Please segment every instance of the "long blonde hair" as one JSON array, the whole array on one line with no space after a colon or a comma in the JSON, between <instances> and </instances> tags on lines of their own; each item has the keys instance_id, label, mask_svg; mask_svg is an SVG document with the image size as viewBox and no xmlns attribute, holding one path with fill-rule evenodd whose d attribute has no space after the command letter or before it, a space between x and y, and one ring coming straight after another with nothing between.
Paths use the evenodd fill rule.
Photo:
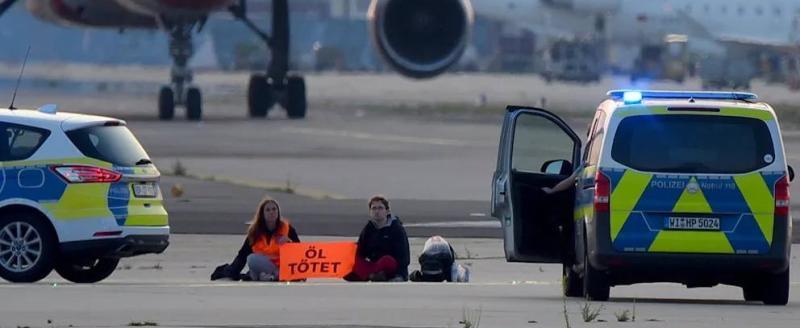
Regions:
<instances>
[{"instance_id":1,"label":"long blonde hair","mask_svg":"<svg viewBox=\"0 0 800 328\"><path fill-rule=\"evenodd\" d=\"M266 221L264 215L264 209L266 205L271 203L275 205L278 211L278 218L277 218L275 230L279 230L278 229L282 223L281 219L280 206L276 200L266 195L261 201L258 206L251 222L250 223L247 233L247 239L250 245L252 245L262 236L267 235L271 235L272 232L266 227Z\"/></svg>"}]
</instances>

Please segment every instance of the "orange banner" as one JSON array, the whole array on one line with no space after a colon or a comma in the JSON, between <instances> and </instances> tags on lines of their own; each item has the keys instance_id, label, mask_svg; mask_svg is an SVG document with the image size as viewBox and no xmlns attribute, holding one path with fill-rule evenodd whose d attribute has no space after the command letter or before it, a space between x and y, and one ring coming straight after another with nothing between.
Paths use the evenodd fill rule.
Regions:
<instances>
[{"instance_id":1,"label":"orange banner","mask_svg":"<svg viewBox=\"0 0 800 328\"><path fill-rule=\"evenodd\" d=\"M308 243L288 243L280 246L280 281L288 281L311 278L341 278L351 272L354 264L357 246L355 242L312 242Z\"/></svg>"}]
</instances>

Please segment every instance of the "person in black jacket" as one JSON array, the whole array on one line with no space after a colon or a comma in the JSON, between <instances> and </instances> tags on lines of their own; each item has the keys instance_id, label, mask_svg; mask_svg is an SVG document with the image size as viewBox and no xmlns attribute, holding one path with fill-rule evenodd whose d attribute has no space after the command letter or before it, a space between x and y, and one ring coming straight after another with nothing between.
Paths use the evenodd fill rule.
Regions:
<instances>
[{"instance_id":1,"label":"person in black jacket","mask_svg":"<svg viewBox=\"0 0 800 328\"><path fill-rule=\"evenodd\" d=\"M349 281L408 281L408 267L410 260L410 254L408 238L405 230L399 218L391 214L389 202L384 196L377 195L370 198L368 204L370 219L361 232L357 244L356 261L352 272L344 278Z\"/></svg>"},{"instance_id":2,"label":"person in black jacket","mask_svg":"<svg viewBox=\"0 0 800 328\"><path fill-rule=\"evenodd\" d=\"M231 264L218 267L212 275L211 279L229 278L235 280L240 279L262 281L272 281L279 280L279 272L280 264L279 251L280 245L290 242L300 242L297 232L280 213L280 208L276 200L266 196L259 204L253 219L248 229L246 238L236 257ZM239 276L246 264L249 268L249 275Z\"/></svg>"}]
</instances>

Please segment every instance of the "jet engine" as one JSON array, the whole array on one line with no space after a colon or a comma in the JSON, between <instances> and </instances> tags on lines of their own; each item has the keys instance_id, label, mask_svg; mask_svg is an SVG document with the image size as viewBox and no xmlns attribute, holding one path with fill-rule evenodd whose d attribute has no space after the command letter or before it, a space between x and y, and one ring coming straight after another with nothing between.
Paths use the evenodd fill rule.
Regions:
<instances>
[{"instance_id":1,"label":"jet engine","mask_svg":"<svg viewBox=\"0 0 800 328\"><path fill-rule=\"evenodd\" d=\"M467 0L373 0L368 11L370 33L375 46L385 61L401 74L414 78L429 78L438 75L458 61L468 44L474 17L471 3Z\"/></svg>"}]
</instances>

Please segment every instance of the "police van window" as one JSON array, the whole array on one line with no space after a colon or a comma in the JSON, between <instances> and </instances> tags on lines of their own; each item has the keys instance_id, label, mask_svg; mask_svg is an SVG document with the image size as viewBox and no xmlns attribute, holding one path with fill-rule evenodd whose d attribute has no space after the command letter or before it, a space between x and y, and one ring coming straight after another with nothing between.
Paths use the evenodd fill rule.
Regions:
<instances>
[{"instance_id":1,"label":"police van window","mask_svg":"<svg viewBox=\"0 0 800 328\"><path fill-rule=\"evenodd\" d=\"M604 112L598 112L598 115L593 128L592 127L591 134L587 141L587 145L584 153L583 160L587 165L592 165L597 164L597 159L599 152L599 148L603 138L604 132L605 120L606 116L605 116Z\"/></svg>"},{"instance_id":2,"label":"police van window","mask_svg":"<svg viewBox=\"0 0 800 328\"><path fill-rule=\"evenodd\" d=\"M616 131L611 152L612 158L621 164L640 171L675 173L712 173L729 174L749 172L770 165L775 157L771 135L765 122L753 118L704 115L642 115L629 117L621 121Z\"/></svg>"},{"instance_id":3,"label":"police van window","mask_svg":"<svg viewBox=\"0 0 800 328\"><path fill-rule=\"evenodd\" d=\"M582 161L585 162L588 160L588 155L590 151L590 147L591 137L597 127L599 120L600 122L600 117L603 112L598 110L595 115L593 120L590 123L587 130L585 143L584 144L584 151L582 157Z\"/></svg>"},{"instance_id":4,"label":"police van window","mask_svg":"<svg viewBox=\"0 0 800 328\"><path fill-rule=\"evenodd\" d=\"M604 136L604 129L601 125L593 136L592 141L590 156L589 156L587 164L590 165L596 165L598 162L601 147Z\"/></svg>"},{"instance_id":5,"label":"police van window","mask_svg":"<svg viewBox=\"0 0 800 328\"><path fill-rule=\"evenodd\" d=\"M544 117L527 114L522 114L516 119L513 136L512 145L511 163L512 170L539 173L544 162L551 160L564 160L573 161L573 154L574 142L559 126Z\"/></svg>"},{"instance_id":6,"label":"police van window","mask_svg":"<svg viewBox=\"0 0 800 328\"><path fill-rule=\"evenodd\" d=\"M73 143L85 156L111 163L118 166L135 166L141 159L149 159L149 157L130 131L124 126L95 126L69 131L66 134Z\"/></svg>"},{"instance_id":7,"label":"police van window","mask_svg":"<svg viewBox=\"0 0 800 328\"><path fill-rule=\"evenodd\" d=\"M33 155L36 151L48 137L50 133L48 130L13 124L0 124L0 130L3 134L3 139L0 143L0 160L5 161L23 160L28 158Z\"/></svg>"}]
</instances>

